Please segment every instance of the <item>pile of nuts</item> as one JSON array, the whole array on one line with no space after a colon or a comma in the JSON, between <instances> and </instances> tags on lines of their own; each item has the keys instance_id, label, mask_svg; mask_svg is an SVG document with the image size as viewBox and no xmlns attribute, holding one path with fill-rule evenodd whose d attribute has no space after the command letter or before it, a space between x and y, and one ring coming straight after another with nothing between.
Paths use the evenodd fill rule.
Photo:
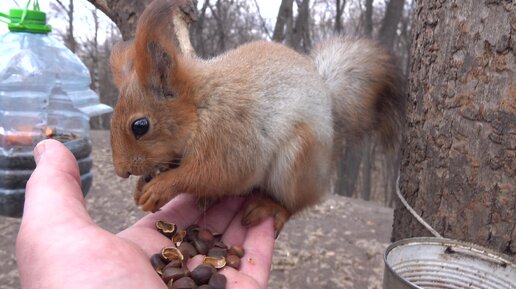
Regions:
<instances>
[{"instance_id":1,"label":"pile of nuts","mask_svg":"<svg viewBox=\"0 0 516 289\"><path fill-rule=\"evenodd\" d=\"M152 255L150 260L153 267L170 289L224 289L227 281L225 276L216 271L227 266L232 267L238 270L240 266L241 259L245 253L243 247L239 245L228 246L222 242L220 234L214 234L209 230L193 224L184 230L179 230L175 224L162 221L156 221L156 227L159 232L172 240L174 246L162 248L161 252L156 254ZM193 270L189 271L186 265L188 259L199 254L204 255L203 262Z\"/></svg>"}]
</instances>

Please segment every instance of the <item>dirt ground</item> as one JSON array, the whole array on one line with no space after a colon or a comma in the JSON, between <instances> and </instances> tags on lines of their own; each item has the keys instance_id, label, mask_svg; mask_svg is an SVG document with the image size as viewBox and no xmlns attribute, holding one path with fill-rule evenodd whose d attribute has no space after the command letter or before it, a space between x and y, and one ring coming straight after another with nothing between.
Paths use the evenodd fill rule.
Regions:
<instances>
[{"instance_id":1,"label":"dirt ground","mask_svg":"<svg viewBox=\"0 0 516 289\"><path fill-rule=\"evenodd\" d=\"M297 216L288 222L276 243L269 287L273 289L300 288L311 288L382 289L383 253L389 242L392 225L393 210L368 202L336 196L329 196L325 202ZM89 212L98 225L112 232L118 232L133 223L144 215L134 204L131 196L132 182L115 176L111 161L108 131L92 131L93 154L94 164L93 170L94 176L93 185L86 198ZM0 289L20 289L15 256L15 242L20 220L14 218L0 217Z\"/></svg>"}]
</instances>

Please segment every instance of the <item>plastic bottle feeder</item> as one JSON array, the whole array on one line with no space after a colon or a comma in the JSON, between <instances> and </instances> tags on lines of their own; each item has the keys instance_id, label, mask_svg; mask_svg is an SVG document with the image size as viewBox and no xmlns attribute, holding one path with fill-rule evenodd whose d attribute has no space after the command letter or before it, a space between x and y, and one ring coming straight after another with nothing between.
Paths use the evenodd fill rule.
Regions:
<instances>
[{"instance_id":1,"label":"plastic bottle feeder","mask_svg":"<svg viewBox=\"0 0 516 289\"><path fill-rule=\"evenodd\" d=\"M89 119L94 116L112 111L111 107L99 103L99 98L89 87L91 82L88 70L79 58L58 41L48 35L51 29L46 24L46 15L39 10L39 2L35 1L33 10L23 9L11 9L9 15L1 14L6 20L10 31L0 36L0 215L18 217L22 215L25 189L26 184L34 168L33 149L38 142L45 139L55 139L61 142L71 150L79 163L83 193L86 194L91 186L93 177L91 171L92 166Z\"/></svg>"}]
</instances>

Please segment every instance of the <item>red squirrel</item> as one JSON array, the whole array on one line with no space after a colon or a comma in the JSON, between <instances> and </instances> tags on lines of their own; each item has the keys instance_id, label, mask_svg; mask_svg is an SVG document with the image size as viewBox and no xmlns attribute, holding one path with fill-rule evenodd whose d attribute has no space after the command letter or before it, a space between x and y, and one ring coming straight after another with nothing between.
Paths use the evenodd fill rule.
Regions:
<instances>
[{"instance_id":1,"label":"red squirrel","mask_svg":"<svg viewBox=\"0 0 516 289\"><path fill-rule=\"evenodd\" d=\"M291 215L319 202L332 185L332 178L344 141L354 141L366 134L377 132L385 144L392 146L399 143L404 102L398 70L391 55L372 40L337 37L321 43L308 55L301 54L279 43L260 41L247 43L214 58L206 60L181 53L179 46L171 31L173 10L177 8L177 1L154 0L145 10L138 21L135 39L117 46L113 49L111 60L115 81L120 93L112 118L111 139L114 166L117 174L125 178L131 175L140 176L135 193L135 201L145 211L156 211L180 193L190 193L201 199L215 200L225 196L259 195L244 208L242 225L254 225L272 215L275 227L277 234Z\"/></svg>"}]
</instances>

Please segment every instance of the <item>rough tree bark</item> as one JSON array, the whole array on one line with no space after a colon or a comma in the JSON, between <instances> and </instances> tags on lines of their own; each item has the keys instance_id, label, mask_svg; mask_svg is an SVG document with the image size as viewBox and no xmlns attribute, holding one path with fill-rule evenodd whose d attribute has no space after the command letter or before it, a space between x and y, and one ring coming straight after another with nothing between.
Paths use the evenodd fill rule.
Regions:
<instances>
[{"instance_id":1,"label":"rough tree bark","mask_svg":"<svg viewBox=\"0 0 516 289\"><path fill-rule=\"evenodd\" d=\"M153 0L142 0L138 1L130 0L87 0L104 13L116 24L120 31L124 40L128 40L134 38L137 21L144 8ZM181 9L185 16L191 19L197 19L197 11L194 2L197 2L194 0L181 0L182 4Z\"/></svg>"},{"instance_id":2,"label":"rough tree bark","mask_svg":"<svg viewBox=\"0 0 516 289\"><path fill-rule=\"evenodd\" d=\"M401 183L402 193L419 214L432 226L445 237L473 242L499 251L512 256L516 255L516 37L516 7L512 0L489 1L463 0L450 1L428 0L419 2L415 13L411 73L409 87L408 120L401 172ZM399 203L395 213L393 240L429 234Z\"/></svg>"}]
</instances>

